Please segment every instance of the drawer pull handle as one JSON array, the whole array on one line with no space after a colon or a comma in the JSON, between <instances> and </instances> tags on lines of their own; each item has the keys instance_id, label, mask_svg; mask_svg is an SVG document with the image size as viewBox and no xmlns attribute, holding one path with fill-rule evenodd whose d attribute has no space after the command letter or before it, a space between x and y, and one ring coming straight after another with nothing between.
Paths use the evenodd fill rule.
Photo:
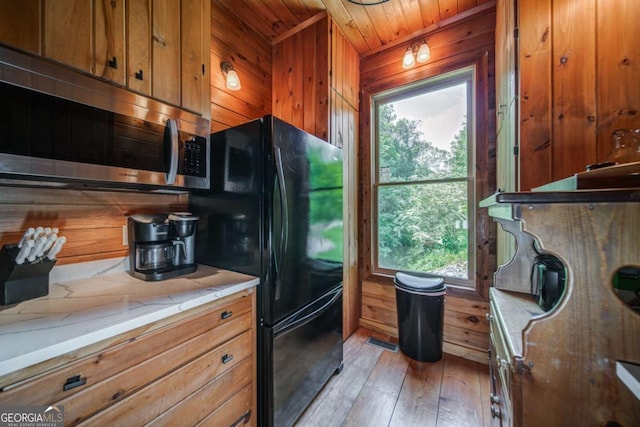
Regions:
<instances>
[{"instance_id":1,"label":"drawer pull handle","mask_svg":"<svg viewBox=\"0 0 640 427\"><path fill-rule=\"evenodd\" d=\"M495 404L499 404L500 402L500 398L492 393L490 395L490 403Z\"/></svg>"},{"instance_id":2,"label":"drawer pull handle","mask_svg":"<svg viewBox=\"0 0 640 427\"><path fill-rule=\"evenodd\" d=\"M246 424L249 422L251 415L251 410L248 410L248 411L231 424L230 427L236 427L240 425L241 424Z\"/></svg>"},{"instance_id":3,"label":"drawer pull handle","mask_svg":"<svg viewBox=\"0 0 640 427\"><path fill-rule=\"evenodd\" d=\"M134 77L139 80L144 80L143 75L143 71L141 68L139 71L134 73Z\"/></svg>"},{"instance_id":4,"label":"drawer pull handle","mask_svg":"<svg viewBox=\"0 0 640 427\"><path fill-rule=\"evenodd\" d=\"M225 364L232 361L233 359L233 355L225 354L226 355L222 356L222 363Z\"/></svg>"},{"instance_id":5,"label":"drawer pull handle","mask_svg":"<svg viewBox=\"0 0 640 427\"><path fill-rule=\"evenodd\" d=\"M485 317L487 321L490 321L494 318L490 313L486 313Z\"/></svg>"},{"instance_id":6,"label":"drawer pull handle","mask_svg":"<svg viewBox=\"0 0 640 427\"><path fill-rule=\"evenodd\" d=\"M63 391L67 391L72 389L83 385L86 384L86 377L82 377L81 375L75 375L77 376L70 377L68 378L63 386Z\"/></svg>"},{"instance_id":7,"label":"drawer pull handle","mask_svg":"<svg viewBox=\"0 0 640 427\"><path fill-rule=\"evenodd\" d=\"M111 59L107 61L110 68L116 69L118 68L117 59L115 56Z\"/></svg>"},{"instance_id":8,"label":"drawer pull handle","mask_svg":"<svg viewBox=\"0 0 640 427\"><path fill-rule=\"evenodd\" d=\"M221 313L221 319L227 319L231 317L232 317L233 313L232 311L225 311Z\"/></svg>"}]
</instances>

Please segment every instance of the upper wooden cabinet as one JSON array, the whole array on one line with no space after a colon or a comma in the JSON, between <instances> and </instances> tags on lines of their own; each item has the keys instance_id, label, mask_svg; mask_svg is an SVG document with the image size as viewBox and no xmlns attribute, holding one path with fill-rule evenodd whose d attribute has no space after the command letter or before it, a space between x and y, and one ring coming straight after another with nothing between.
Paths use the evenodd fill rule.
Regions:
<instances>
[{"instance_id":1,"label":"upper wooden cabinet","mask_svg":"<svg viewBox=\"0 0 640 427\"><path fill-rule=\"evenodd\" d=\"M93 70L92 20L92 5L90 0L48 0L42 2L42 26L41 30L43 43L41 55L56 61L63 63L90 74Z\"/></svg>"},{"instance_id":2,"label":"upper wooden cabinet","mask_svg":"<svg viewBox=\"0 0 640 427\"><path fill-rule=\"evenodd\" d=\"M584 171L587 165L604 161L612 149L611 140L612 131L619 128L640 128L640 66L640 44L633 41L640 39L640 3L635 0L619 0L614 2L603 0L576 1L498 0L497 11L504 10L516 4L517 41L512 34L509 40L496 40L496 53L504 49L506 55L512 42L517 42L516 70L519 84L516 94L518 114L508 121L517 128L512 144L519 145L519 190L527 190ZM500 65L496 54L496 79L498 91L501 82L506 81L505 68ZM501 121L503 102L498 99L497 112Z\"/></svg>"},{"instance_id":3,"label":"upper wooden cabinet","mask_svg":"<svg viewBox=\"0 0 640 427\"><path fill-rule=\"evenodd\" d=\"M5 44L16 47L20 49L34 53L40 53L40 15L39 0L5 0L0 2L0 40Z\"/></svg>"},{"instance_id":4,"label":"upper wooden cabinet","mask_svg":"<svg viewBox=\"0 0 640 427\"><path fill-rule=\"evenodd\" d=\"M126 16L127 35L126 39L127 59L126 84L129 89L146 95L151 95L151 0L127 0L126 5L127 9Z\"/></svg>"},{"instance_id":5,"label":"upper wooden cabinet","mask_svg":"<svg viewBox=\"0 0 640 427\"><path fill-rule=\"evenodd\" d=\"M182 0L181 7L182 20L181 27L181 104L184 108L210 116L210 67L204 65L210 63L210 56L211 34L210 30L211 14L211 0Z\"/></svg>"},{"instance_id":6,"label":"upper wooden cabinet","mask_svg":"<svg viewBox=\"0 0 640 427\"><path fill-rule=\"evenodd\" d=\"M200 114L210 118L208 74L210 27L210 4L208 0L31 0L27 2L8 0L0 4L0 43L37 54L122 86L136 92L156 98Z\"/></svg>"},{"instance_id":7,"label":"upper wooden cabinet","mask_svg":"<svg viewBox=\"0 0 640 427\"><path fill-rule=\"evenodd\" d=\"M96 0L94 4L94 37L95 49L93 74L122 85L125 85L126 66L125 65L125 0Z\"/></svg>"}]
</instances>

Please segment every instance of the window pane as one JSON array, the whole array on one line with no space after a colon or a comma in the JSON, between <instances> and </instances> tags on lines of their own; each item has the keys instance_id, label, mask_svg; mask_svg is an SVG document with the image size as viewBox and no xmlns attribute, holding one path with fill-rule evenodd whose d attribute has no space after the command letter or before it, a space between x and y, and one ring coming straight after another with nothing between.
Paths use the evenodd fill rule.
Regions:
<instances>
[{"instance_id":1,"label":"window pane","mask_svg":"<svg viewBox=\"0 0 640 427\"><path fill-rule=\"evenodd\" d=\"M449 178L464 178L468 176L467 157L467 81L392 102L378 104L378 155L379 183Z\"/></svg>"},{"instance_id":2,"label":"window pane","mask_svg":"<svg viewBox=\"0 0 640 427\"><path fill-rule=\"evenodd\" d=\"M378 266L385 269L423 272L464 279L469 279L468 266L468 184L466 180L461 182L383 186L378 188Z\"/></svg>"}]
</instances>

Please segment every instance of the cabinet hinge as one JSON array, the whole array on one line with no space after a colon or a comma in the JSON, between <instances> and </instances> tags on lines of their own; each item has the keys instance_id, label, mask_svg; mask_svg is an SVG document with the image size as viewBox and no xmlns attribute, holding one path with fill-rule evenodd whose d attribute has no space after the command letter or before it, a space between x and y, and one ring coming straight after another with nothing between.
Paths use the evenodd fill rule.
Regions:
<instances>
[{"instance_id":1,"label":"cabinet hinge","mask_svg":"<svg viewBox=\"0 0 640 427\"><path fill-rule=\"evenodd\" d=\"M513 147L513 154L514 156L518 156L519 154L519 145L518 147L517 145Z\"/></svg>"},{"instance_id":2,"label":"cabinet hinge","mask_svg":"<svg viewBox=\"0 0 640 427\"><path fill-rule=\"evenodd\" d=\"M516 28L514 28L514 39L518 39L519 37L519 30L516 26Z\"/></svg>"}]
</instances>

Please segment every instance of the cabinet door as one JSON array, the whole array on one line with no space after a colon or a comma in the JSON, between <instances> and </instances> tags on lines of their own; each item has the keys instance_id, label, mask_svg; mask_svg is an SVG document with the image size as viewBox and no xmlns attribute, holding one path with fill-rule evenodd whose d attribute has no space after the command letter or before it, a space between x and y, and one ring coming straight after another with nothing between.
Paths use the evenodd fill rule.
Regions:
<instances>
[{"instance_id":1,"label":"cabinet door","mask_svg":"<svg viewBox=\"0 0 640 427\"><path fill-rule=\"evenodd\" d=\"M181 76L181 105L185 108L201 114L203 105L204 66L203 56L203 22L202 18L203 0L182 0L181 5L182 18L181 27L181 55L182 59Z\"/></svg>"},{"instance_id":2,"label":"cabinet door","mask_svg":"<svg viewBox=\"0 0 640 427\"><path fill-rule=\"evenodd\" d=\"M101 77L121 85L125 85L125 74L126 64L124 39L125 33L125 13L124 0L95 0L94 7L94 31L95 43L94 66L94 74Z\"/></svg>"},{"instance_id":3,"label":"cabinet door","mask_svg":"<svg viewBox=\"0 0 640 427\"><path fill-rule=\"evenodd\" d=\"M40 49L40 15L39 0L4 0L0 2L0 43L1 43L38 54Z\"/></svg>"},{"instance_id":4,"label":"cabinet door","mask_svg":"<svg viewBox=\"0 0 640 427\"><path fill-rule=\"evenodd\" d=\"M176 105L180 105L180 19L181 7L180 2L172 0L153 0L152 39L152 67L153 71L152 82L152 96Z\"/></svg>"},{"instance_id":5,"label":"cabinet door","mask_svg":"<svg viewBox=\"0 0 640 427\"><path fill-rule=\"evenodd\" d=\"M43 0L43 56L86 72L92 72L93 55L92 46L92 15L91 6L92 0Z\"/></svg>"},{"instance_id":6,"label":"cabinet door","mask_svg":"<svg viewBox=\"0 0 640 427\"><path fill-rule=\"evenodd\" d=\"M127 70L126 83L128 89L147 95L151 95L151 0L127 0L126 22L127 28Z\"/></svg>"}]
</instances>

